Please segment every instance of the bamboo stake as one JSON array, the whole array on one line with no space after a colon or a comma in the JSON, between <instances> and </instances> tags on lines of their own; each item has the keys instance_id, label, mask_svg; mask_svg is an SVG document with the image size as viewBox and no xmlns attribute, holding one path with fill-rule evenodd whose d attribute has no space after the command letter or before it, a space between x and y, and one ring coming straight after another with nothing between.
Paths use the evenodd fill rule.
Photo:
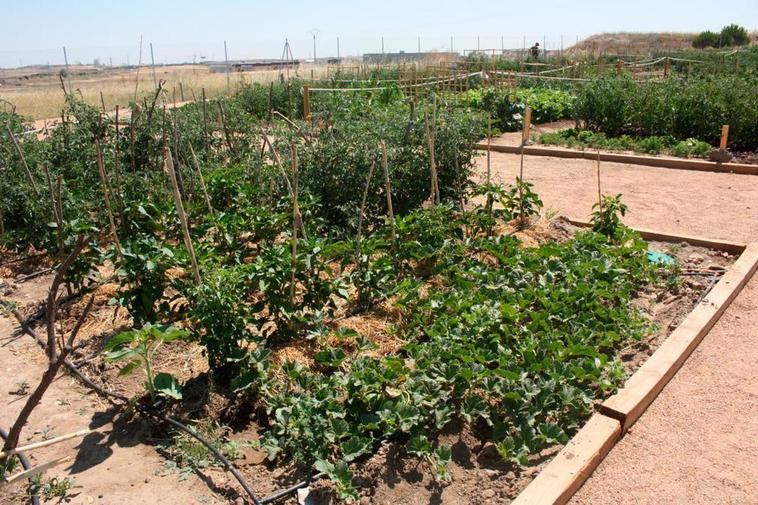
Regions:
<instances>
[{"instance_id":1,"label":"bamboo stake","mask_svg":"<svg viewBox=\"0 0 758 505\"><path fill-rule=\"evenodd\" d=\"M35 476L70 460L72 456L64 456L43 464L31 469L15 474L8 478L0 482L0 488Z\"/></svg>"},{"instance_id":2,"label":"bamboo stake","mask_svg":"<svg viewBox=\"0 0 758 505\"><path fill-rule=\"evenodd\" d=\"M210 214L214 213L208 193L207 189L201 169L197 158L191 143L189 145L190 150L194 163L198 176L203 193L204 197L206 203Z\"/></svg>"},{"instance_id":3,"label":"bamboo stake","mask_svg":"<svg viewBox=\"0 0 758 505\"><path fill-rule=\"evenodd\" d=\"M431 187L431 195L432 205L439 203L437 176L434 143L434 135L432 131L432 127L430 124L429 116L427 112L425 112L425 125L427 137L427 141L430 159Z\"/></svg>"},{"instance_id":4,"label":"bamboo stake","mask_svg":"<svg viewBox=\"0 0 758 505\"><path fill-rule=\"evenodd\" d=\"M203 86L202 91L202 116L203 122L204 140L206 151L209 148L208 133L207 110L205 88Z\"/></svg>"},{"instance_id":5,"label":"bamboo stake","mask_svg":"<svg viewBox=\"0 0 758 505\"><path fill-rule=\"evenodd\" d=\"M102 152L100 148L99 140L96 137L95 142L97 157L97 166L102 188L111 230L116 246L116 251L119 258L122 258L122 250L115 223L111 206L111 201L109 193L109 185L105 171L104 166Z\"/></svg>"},{"instance_id":6,"label":"bamboo stake","mask_svg":"<svg viewBox=\"0 0 758 505\"><path fill-rule=\"evenodd\" d=\"M26 173L28 179L34 191L35 195L39 194L38 188L29 168L22 149L17 140L11 128L9 123L6 123L6 130L21 161Z\"/></svg>"},{"instance_id":7,"label":"bamboo stake","mask_svg":"<svg viewBox=\"0 0 758 505\"><path fill-rule=\"evenodd\" d=\"M61 442L87 435L95 431L91 429L83 429L76 432L70 433L46 440L29 444L25 446L20 446L7 451L0 451L0 460L16 454L25 452L57 444Z\"/></svg>"},{"instance_id":8,"label":"bamboo stake","mask_svg":"<svg viewBox=\"0 0 758 505\"><path fill-rule=\"evenodd\" d=\"M388 215L390 223L390 234L392 247L394 252L397 252L396 240L395 223L394 212L392 202L391 184L390 179L386 146L384 141L380 141L380 146L382 157L382 164L384 173L385 187L388 209Z\"/></svg>"},{"instance_id":9,"label":"bamboo stake","mask_svg":"<svg viewBox=\"0 0 758 505\"><path fill-rule=\"evenodd\" d=\"M293 225L291 243L291 249L292 253L291 266L290 299L293 308L295 304L296 288L297 245L300 214L298 204L298 185L299 181L298 168L298 155L296 146L292 143L291 148L293 187L292 201Z\"/></svg>"},{"instance_id":10,"label":"bamboo stake","mask_svg":"<svg viewBox=\"0 0 758 505\"><path fill-rule=\"evenodd\" d=\"M57 227L56 231L58 246L58 253L61 258L63 258L64 252L63 226L62 217L58 211L59 207L56 203L56 199L53 187L52 181L47 163L43 163L42 166L46 177L49 193L52 215Z\"/></svg>"},{"instance_id":11,"label":"bamboo stake","mask_svg":"<svg viewBox=\"0 0 758 505\"><path fill-rule=\"evenodd\" d=\"M491 181L491 147L492 125L492 121L491 116L488 120L488 126L487 149L487 184L489 185Z\"/></svg>"},{"instance_id":12,"label":"bamboo stake","mask_svg":"<svg viewBox=\"0 0 758 505\"><path fill-rule=\"evenodd\" d=\"M367 199L368 193L374 170L375 166L375 161L373 161L370 168L364 190L362 198L358 223L357 236L357 241L359 245L362 238L362 227ZM359 249L360 251L360 244Z\"/></svg>"},{"instance_id":13,"label":"bamboo stake","mask_svg":"<svg viewBox=\"0 0 758 505\"><path fill-rule=\"evenodd\" d=\"M191 260L193 274L196 285L201 285L201 279L196 257L187 222L187 219L178 185L170 148L164 145L164 167L168 172L170 177L176 208L183 234L185 245Z\"/></svg>"},{"instance_id":14,"label":"bamboo stake","mask_svg":"<svg viewBox=\"0 0 758 505\"><path fill-rule=\"evenodd\" d=\"M225 115L222 103L220 99L216 102L220 113L220 121L230 155L233 150L229 131L228 130L225 123Z\"/></svg>"},{"instance_id":15,"label":"bamboo stake","mask_svg":"<svg viewBox=\"0 0 758 505\"><path fill-rule=\"evenodd\" d=\"M601 181L600 158L600 150L598 147L597 154L597 186L598 204L598 208L602 213L602 204L601 185Z\"/></svg>"}]
</instances>

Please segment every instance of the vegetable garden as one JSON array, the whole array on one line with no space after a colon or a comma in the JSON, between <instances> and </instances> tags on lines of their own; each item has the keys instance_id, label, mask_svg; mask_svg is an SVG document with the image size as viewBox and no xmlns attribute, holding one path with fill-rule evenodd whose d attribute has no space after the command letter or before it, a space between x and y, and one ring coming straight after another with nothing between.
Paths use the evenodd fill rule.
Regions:
<instances>
[{"instance_id":1,"label":"vegetable garden","mask_svg":"<svg viewBox=\"0 0 758 505\"><path fill-rule=\"evenodd\" d=\"M325 476L322 492L347 501L370 495L372 482L356 470L381 447L392 444L444 487L453 451L442 435L467 430L479 444L492 446L506 469L526 469L544 449L565 444L601 400L620 386L628 371L620 357L624 350L659 331L638 305L641 298L655 300L683 287L679 267L650 261L646 242L618 220L627 210L619 195L600 197L591 229L581 230L550 221L526 175L505 186L474 179L475 143L486 134L489 120L497 131L518 131L527 102L537 123L575 117L585 128L612 136L662 135L713 142L723 121L732 124L734 146L754 150L757 134L755 75L701 76L644 84L622 74L575 85L535 84L526 76L519 87L497 87L467 80L468 91L443 86L413 93L397 82L369 91L314 93L310 118L299 81L247 86L231 97L170 108L160 85L153 98L113 117L84 104L69 92L60 123L40 136L26 134L24 119L7 110L0 114L0 219L4 256L13 262L44 250L46 264L57 269L68 296L49 300L72 335L60 355L76 357L78 371L103 390L118 387L126 409L146 417L162 415L191 428L181 434L171 422L163 454L181 469L203 469L191 433L205 433L230 460L235 452L218 425L255 425L257 434L242 443L265 453L267 473L257 473L252 488L271 493L278 487L270 474L285 467L295 476ZM113 311L111 325L72 343L88 312ZM166 356L200 348L203 358L189 374L166 368ZM595 133L576 132L568 137L590 142L611 140ZM346 87L373 87L393 75L381 75ZM343 88L336 78L321 85Z\"/></svg>"}]
</instances>

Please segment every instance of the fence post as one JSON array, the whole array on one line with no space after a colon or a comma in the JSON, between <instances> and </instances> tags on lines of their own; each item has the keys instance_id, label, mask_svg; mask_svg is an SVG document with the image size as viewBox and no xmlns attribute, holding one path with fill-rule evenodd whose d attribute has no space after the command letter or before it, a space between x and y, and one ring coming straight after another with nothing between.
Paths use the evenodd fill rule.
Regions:
<instances>
[{"instance_id":1,"label":"fence post","mask_svg":"<svg viewBox=\"0 0 758 505\"><path fill-rule=\"evenodd\" d=\"M304 119L307 121L311 120L310 96L310 91L309 86L303 86L303 107Z\"/></svg>"}]
</instances>

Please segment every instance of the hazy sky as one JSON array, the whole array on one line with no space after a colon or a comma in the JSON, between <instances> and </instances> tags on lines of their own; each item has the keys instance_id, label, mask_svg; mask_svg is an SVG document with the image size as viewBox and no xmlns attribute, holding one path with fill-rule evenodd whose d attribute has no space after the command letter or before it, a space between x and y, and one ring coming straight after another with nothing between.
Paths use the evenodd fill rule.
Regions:
<instances>
[{"instance_id":1,"label":"hazy sky","mask_svg":"<svg viewBox=\"0 0 758 505\"><path fill-rule=\"evenodd\" d=\"M395 0L310 2L301 0L260 2L236 0L122 0L118 1L98 0L0 0L0 66L8 67L38 63L63 64L62 46L66 46L70 62L91 62L95 57L107 64L112 57L113 64L137 63L140 34L144 41L143 62L149 62L148 43L153 42L156 63L191 61L195 58L223 59L223 40L228 40L229 59L280 58L285 38L289 38L296 59L312 57L312 32L317 31L317 56L335 55L339 35L342 56L381 51L381 37L385 36L385 51L416 51L418 35L424 50L448 50L453 35L455 50L476 48L479 34L482 48L499 48L503 35L506 47L521 47L524 35L528 44L546 39L549 48L559 48L562 35L566 47L581 38L600 32L621 31L686 31L717 30L733 21L752 30L758 29L758 0L654 0L623 0L451 1L445 0L401 1Z\"/></svg>"}]
</instances>

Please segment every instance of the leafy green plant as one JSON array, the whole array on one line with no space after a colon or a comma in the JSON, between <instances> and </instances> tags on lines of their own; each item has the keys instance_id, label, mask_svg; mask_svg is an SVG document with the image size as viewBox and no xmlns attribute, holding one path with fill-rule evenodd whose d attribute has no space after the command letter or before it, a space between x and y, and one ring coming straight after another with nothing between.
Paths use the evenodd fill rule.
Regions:
<instances>
[{"instance_id":1,"label":"leafy green plant","mask_svg":"<svg viewBox=\"0 0 758 505\"><path fill-rule=\"evenodd\" d=\"M124 332L113 337L105 347L107 360L111 362L127 361L126 365L120 370L119 375L128 375L138 368L142 368L146 377L145 388L153 402L158 396L162 396L175 399L181 399L182 395L180 382L173 375L164 372L156 374L153 368L153 360L156 353L164 344L187 338L188 332L169 326L158 326L147 323L141 329Z\"/></svg>"},{"instance_id":2,"label":"leafy green plant","mask_svg":"<svg viewBox=\"0 0 758 505\"><path fill-rule=\"evenodd\" d=\"M530 218L539 214L540 210L543 206L543 202L533 190L533 184L525 181L517 177L515 184L511 186L504 202L505 211L517 221L520 228L526 227Z\"/></svg>"},{"instance_id":3,"label":"leafy green plant","mask_svg":"<svg viewBox=\"0 0 758 505\"><path fill-rule=\"evenodd\" d=\"M628 210L628 206L621 201L621 195L619 194L614 196L610 195L603 195L602 199L602 203L599 202L593 205L592 221L593 225L593 230L608 237L616 237L618 233L621 222L620 218L624 216Z\"/></svg>"}]
</instances>

